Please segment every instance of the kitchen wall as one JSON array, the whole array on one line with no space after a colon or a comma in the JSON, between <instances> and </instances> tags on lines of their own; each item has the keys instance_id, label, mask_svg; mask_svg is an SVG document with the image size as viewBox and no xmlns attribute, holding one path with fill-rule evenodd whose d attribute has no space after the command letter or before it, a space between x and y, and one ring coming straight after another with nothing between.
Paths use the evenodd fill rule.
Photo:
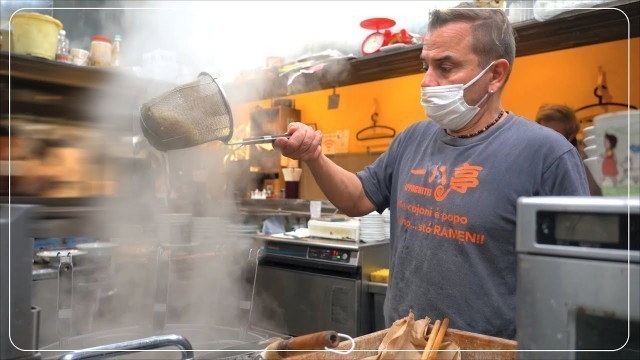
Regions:
<instances>
[{"instance_id":1,"label":"kitchen wall","mask_svg":"<svg viewBox=\"0 0 640 360\"><path fill-rule=\"evenodd\" d=\"M627 81L630 81L630 104L640 106L640 78L638 73L640 68L640 38L633 38L630 42L623 40L516 58L513 72L503 95L503 104L505 108L530 119L534 118L539 106L545 103L560 103L575 108L597 102L592 91L597 83L599 66L604 70L609 91L605 100L627 103ZM350 171L358 171L371 157L368 152L380 153L390 143L390 139L367 141L357 141L355 137L358 130L371 125L370 116L373 110L374 98L378 99L379 124L390 126L400 132L411 124L426 118L419 103L420 95L419 88L422 74L354 85L336 89L340 99L339 109L328 110L327 105L331 89L301 94L293 96L297 108L301 110L302 122L313 123L326 134L344 129L350 129L349 149L350 157L346 164ZM257 105L269 107L270 101L262 101L235 106L234 113L237 124L247 124L251 107ZM320 198L321 194L314 182L304 181L301 185L301 198ZM627 48L628 44L631 58L630 75L627 71ZM580 112L578 118L589 118L596 114ZM305 170L303 178L312 176ZM363 161L353 160L361 155ZM336 156L337 161L341 161L342 157ZM619 109L610 107L610 111ZM595 112L602 111L596 107Z\"/></svg>"}]
</instances>

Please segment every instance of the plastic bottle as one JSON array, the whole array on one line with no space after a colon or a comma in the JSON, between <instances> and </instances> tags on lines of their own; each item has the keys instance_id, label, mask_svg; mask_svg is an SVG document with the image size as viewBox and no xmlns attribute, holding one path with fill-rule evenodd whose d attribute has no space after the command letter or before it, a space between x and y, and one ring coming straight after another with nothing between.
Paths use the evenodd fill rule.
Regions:
<instances>
[{"instance_id":1,"label":"plastic bottle","mask_svg":"<svg viewBox=\"0 0 640 360\"><path fill-rule=\"evenodd\" d=\"M64 30L60 30L59 32L58 39L57 43L56 54L62 54L63 52L64 39L65 37L66 31Z\"/></svg>"},{"instance_id":2,"label":"plastic bottle","mask_svg":"<svg viewBox=\"0 0 640 360\"><path fill-rule=\"evenodd\" d=\"M66 35L66 30L60 30L59 32L56 53L56 60L68 63L71 63L72 58L69 52L69 41Z\"/></svg>"},{"instance_id":3,"label":"plastic bottle","mask_svg":"<svg viewBox=\"0 0 640 360\"><path fill-rule=\"evenodd\" d=\"M117 34L114 37L112 45L112 53L111 58L112 66L120 66L120 46L122 39L121 35Z\"/></svg>"}]
</instances>

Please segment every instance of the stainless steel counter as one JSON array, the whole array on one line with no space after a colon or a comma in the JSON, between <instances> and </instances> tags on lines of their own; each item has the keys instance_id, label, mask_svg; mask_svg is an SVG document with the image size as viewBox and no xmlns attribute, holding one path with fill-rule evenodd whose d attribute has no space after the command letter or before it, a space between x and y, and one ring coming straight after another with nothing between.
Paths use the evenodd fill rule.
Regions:
<instances>
[{"instance_id":1,"label":"stainless steel counter","mask_svg":"<svg viewBox=\"0 0 640 360\"><path fill-rule=\"evenodd\" d=\"M288 239L270 236L271 235L259 235L254 238L261 240L268 241L272 241L295 244L328 247L350 250L355 250L375 246L379 246L379 244L388 244L389 241L387 240L381 242L369 243L329 239L313 237L309 237L296 239Z\"/></svg>"}]
</instances>

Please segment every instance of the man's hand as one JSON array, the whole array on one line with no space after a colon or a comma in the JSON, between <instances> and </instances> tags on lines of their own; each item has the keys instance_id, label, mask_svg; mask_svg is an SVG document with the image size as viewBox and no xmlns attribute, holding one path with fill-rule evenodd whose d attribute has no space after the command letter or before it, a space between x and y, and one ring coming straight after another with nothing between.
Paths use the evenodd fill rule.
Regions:
<instances>
[{"instance_id":1,"label":"man's hand","mask_svg":"<svg viewBox=\"0 0 640 360\"><path fill-rule=\"evenodd\" d=\"M288 134L292 134L289 139L283 138L276 139L273 144L274 148L279 149L282 153L285 156L295 160L300 160L308 162L312 162L318 159L322 153L321 143L322 137L322 132L314 130L311 127L298 122L289 123L288 130Z\"/></svg>"}]
</instances>

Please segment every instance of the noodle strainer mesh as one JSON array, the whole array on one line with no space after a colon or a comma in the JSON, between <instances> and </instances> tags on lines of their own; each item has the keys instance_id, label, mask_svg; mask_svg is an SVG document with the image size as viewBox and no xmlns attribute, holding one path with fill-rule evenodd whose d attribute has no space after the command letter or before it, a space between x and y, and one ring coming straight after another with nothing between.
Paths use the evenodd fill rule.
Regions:
<instances>
[{"instance_id":1,"label":"noodle strainer mesh","mask_svg":"<svg viewBox=\"0 0 640 360\"><path fill-rule=\"evenodd\" d=\"M143 134L156 149L163 151L186 148L217 140L227 143L233 134L233 120L230 108L223 90L212 76L206 73L200 73L195 81L177 87L146 102L141 108L141 126Z\"/></svg>"}]
</instances>

